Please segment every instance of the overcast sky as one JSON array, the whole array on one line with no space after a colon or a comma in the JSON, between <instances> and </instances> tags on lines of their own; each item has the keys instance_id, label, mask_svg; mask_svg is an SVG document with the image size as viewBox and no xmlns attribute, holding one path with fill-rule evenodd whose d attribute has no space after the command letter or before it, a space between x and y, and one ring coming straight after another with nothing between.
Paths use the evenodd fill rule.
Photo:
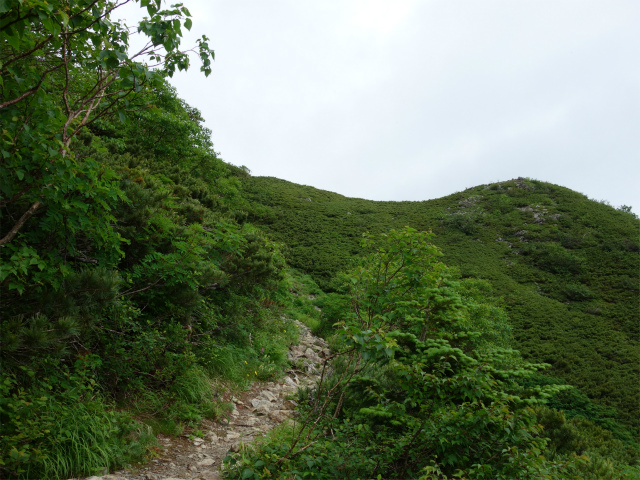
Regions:
<instances>
[{"instance_id":1,"label":"overcast sky","mask_svg":"<svg viewBox=\"0 0 640 480\"><path fill-rule=\"evenodd\" d=\"M193 44L196 37L206 34L216 55L212 74L205 79L195 58L191 70L172 79L181 97L201 111L223 160L248 167L254 175L276 177L354 197L378 200L423 200L441 197L473 186L522 176L559 184L616 206L627 204L640 214L640 2L636 0L437 0L306 0L183 0L193 15L193 29L184 44Z\"/></svg>"}]
</instances>

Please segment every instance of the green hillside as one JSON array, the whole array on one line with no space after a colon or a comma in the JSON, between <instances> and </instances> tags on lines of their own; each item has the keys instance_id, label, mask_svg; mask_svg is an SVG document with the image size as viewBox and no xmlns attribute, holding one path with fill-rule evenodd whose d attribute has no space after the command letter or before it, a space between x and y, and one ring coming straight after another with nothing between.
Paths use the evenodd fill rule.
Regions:
<instances>
[{"instance_id":1,"label":"green hillside","mask_svg":"<svg viewBox=\"0 0 640 480\"><path fill-rule=\"evenodd\" d=\"M360 251L359 243L363 232L376 233L407 226L436 233L435 242L445 253L445 264L459 267L463 277L475 277L489 280L503 300L513 325L515 345L527 359L551 364L550 374L576 386L598 405L615 408L615 412L601 410L601 415L613 417L635 431L640 412L639 326L640 223L634 215L591 200L581 194L559 186L528 179L517 179L473 188L434 200L419 202L386 202L355 199L269 177L251 177L244 180L243 187L251 202L250 221L260 225L276 240L286 245L286 259L293 266L311 275L324 290L331 291L335 286L332 280Z\"/></svg>"}]
</instances>

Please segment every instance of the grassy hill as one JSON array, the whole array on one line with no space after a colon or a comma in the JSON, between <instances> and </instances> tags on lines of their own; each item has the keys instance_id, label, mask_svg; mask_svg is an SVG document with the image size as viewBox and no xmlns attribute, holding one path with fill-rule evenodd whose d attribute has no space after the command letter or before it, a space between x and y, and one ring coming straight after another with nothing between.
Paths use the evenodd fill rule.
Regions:
<instances>
[{"instance_id":1,"label":"grassy hill","mask_svg":"<svg viewBox=\"0 0 640 480\"><path fill-rule=\"evenodd\" d=\"M640 387L637 382L640 372L638 313L640 309L639 281L640 263L640 223L635 215L618 210L566 188L544 182L522 178L473 188L434 200L418 202L387 202L356 199L270 177L248 177L242 183L251 204L249 220L267 230L272 237L285 245L286 258L289 264L309 274L326 292L335 288L332 280L360 251L359 242L363 232L377 233L406 226L436 232L435 243L444 250L446 264L459 267L463 277L476 277L489 280L503 300L514 328L514 344L528 360L552 364L548 374L577 386L594 404L582 397L569 400L565 407L604 422L619 421L636 434L640 408Z\"/></svg>"}]
</instances>

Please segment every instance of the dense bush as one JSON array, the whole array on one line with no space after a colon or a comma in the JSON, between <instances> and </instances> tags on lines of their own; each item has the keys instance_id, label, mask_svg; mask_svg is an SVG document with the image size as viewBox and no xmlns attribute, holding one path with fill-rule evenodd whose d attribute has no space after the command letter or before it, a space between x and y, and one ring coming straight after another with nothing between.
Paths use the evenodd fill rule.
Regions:
<instances>
[{"instance_id":1,"label":"dense bush","mask_svg":"<svg viewBox=\"0 0 640 480\"><path fill-rule=\"evenodd\" d=\"M530 376L544 366L525 363L515 351L504 347L505 339L499 331L505 319L481 285L462 286L438 259L440 252L428 242L430 235L407 229L387 234L377 243L366 237L364 244L372 252L348 277L352 309L343 313L345 319L329 377L323 376L316 390L301 394L303 418L291 432L227 460L229 478L451 478L580 478L574 472L584 460L570 455L550 461L543 456L547 443L533 407L565 387L523 388L521 379Z\"/></svg>"}]
</instances>

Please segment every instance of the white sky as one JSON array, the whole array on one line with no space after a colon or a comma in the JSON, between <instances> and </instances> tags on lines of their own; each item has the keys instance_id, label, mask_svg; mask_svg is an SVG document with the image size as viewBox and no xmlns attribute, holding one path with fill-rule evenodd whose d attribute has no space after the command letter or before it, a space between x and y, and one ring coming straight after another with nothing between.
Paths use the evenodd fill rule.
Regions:
<instances>
[{"instance_id":1,"label":"white sky","mask_svg":"<svg viewBox=\"0 0 640 480\"><path fill-rule=\"evenodd\" d=\"M476 185L523 176L566 186L598 200L607 199L613 206L630 205L640 214L640 3L636 0L306 0L183 0L193 15L193 28L184 43L191 46L204 33L217 54L211 76L205 79L195 58L190 72L176 75L172 81L181 97L202 112L220 157L233 164L247 166L254 175L272 176L354 197L378 200L423 200L441 197Z\"/></svg>"}]
</instances>

